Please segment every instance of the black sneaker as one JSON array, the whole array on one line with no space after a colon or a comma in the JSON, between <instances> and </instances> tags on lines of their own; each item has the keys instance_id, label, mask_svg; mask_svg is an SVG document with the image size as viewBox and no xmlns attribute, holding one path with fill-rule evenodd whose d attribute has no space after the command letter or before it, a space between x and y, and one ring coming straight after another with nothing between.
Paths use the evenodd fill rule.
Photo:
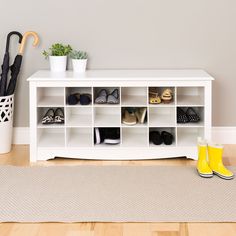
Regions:
<instances>
[{"instance_id":1,"label":"black sneaker","mask_svg":"<svg viewBox=\"0 0 236 236\"><path fill-rule=\"evenodd\" d=\"M120 143L120 129L118 128L106 128L105 130L105 134L104 143L107 144L115 145Z\"/></svg>"}]
</instances>

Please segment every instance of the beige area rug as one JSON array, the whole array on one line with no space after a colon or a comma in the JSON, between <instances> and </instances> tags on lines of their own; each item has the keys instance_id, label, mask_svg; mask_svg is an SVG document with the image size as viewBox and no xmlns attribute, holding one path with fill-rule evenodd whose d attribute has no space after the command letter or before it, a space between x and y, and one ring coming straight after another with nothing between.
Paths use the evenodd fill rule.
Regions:
<instances>
[{"instance_id":1,"label":"beige area rug","mask_svg":"<svg viewBox=\"0 0 236 236\"><path fill-rule=\"evenodd\" d=\"M0 222L236 222L236 179L228 181L220 179L216 176L210 179L204 179L199 177L193 167L168 167L156 166L148 167L126 166L101 166L51 167L23 167L0 166ZM235 171L236 168L230 168Z\"/></svg>"}]
</instances>

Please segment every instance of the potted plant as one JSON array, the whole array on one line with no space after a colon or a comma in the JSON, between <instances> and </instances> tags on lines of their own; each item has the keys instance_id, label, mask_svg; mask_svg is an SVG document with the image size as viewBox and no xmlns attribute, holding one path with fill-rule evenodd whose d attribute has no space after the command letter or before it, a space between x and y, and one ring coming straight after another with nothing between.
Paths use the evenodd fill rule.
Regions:
<instances>
[{"instance_id":1,"label":"potted plant","mask_svg":"<svg viewBox=\"0 0 236 236\"><path fill-rule=\"evenodd\" d=\"M51 71L56 72L62 72L66 71L67 60L67 56L72 50L71 46L69 45L65 45L58 43L56 43L51 46L48 51L46 51L44 50L43 54L47 60L49 57Z\"/></svg>"},{"instance_id":2,"label":"potted plant","mask_svg":"<svg viewBox=\"0 0 236 236\"><path fill-rule=\"evenodd\" d=\"M74 50L69 54L69 56L72 60L72 63L74 72L81 73L81 72L85 72L86 69L88 56L86 52L82 51L78 51Z\"/></svg>"}]
</instances>

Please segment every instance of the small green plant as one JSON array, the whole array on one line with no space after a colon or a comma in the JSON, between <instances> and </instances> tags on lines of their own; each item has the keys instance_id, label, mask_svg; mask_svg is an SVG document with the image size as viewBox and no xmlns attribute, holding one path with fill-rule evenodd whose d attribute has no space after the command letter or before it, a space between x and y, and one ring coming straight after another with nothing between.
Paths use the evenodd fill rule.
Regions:
<instances>
[{"instance_id":1,"label":"small green plant","mask_svg":"<svg viewBox=\"0 0 236 236\"><path fill-rule=\"evenodd\" d=\"M79 51L73 50L69 55L70 58L73 59L81 59L79 60L83 59L87 59L88 58L88 54L87 53L83 51Z\"/></svg>"},{"instance_id":2,"label":"small green plant","mask_svg":"<svg viewBox=\"0 0 236 236\"><path fill-rule=\"evenodd\" d=\"M44 50L43 52L43 56L44 55L46 59L50 56L65 56L69 55L72 51L72 47L69 45L64 45L59 43L55 43L57 44L54 44L50 47L48 51Z\"/></svg>"}]
</instances>

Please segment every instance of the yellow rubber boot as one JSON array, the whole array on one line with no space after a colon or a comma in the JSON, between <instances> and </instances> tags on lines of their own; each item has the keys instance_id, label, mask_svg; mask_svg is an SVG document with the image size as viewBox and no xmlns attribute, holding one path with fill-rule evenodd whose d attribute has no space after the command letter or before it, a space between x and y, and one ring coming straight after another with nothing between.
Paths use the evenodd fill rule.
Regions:
<instances>
[{"instance_id":1,"label":"yellow rubber boot","mask_svg":"<svg viewBox=\"0 0 236 236\"><path fill-rule=\"evenodd\" d=\"M209 165L213 172L215 174L224 179L225 179L229 180L234 178L234 174L225 167L222 161L223 151L223 146L218 144L210 144L209 146L208 144L208 149Z\"/></svg>"},{"instance_id":2,"label":"yellow rubber boot","mask_svg":"<svg viewBox=\"0 0 236 236\"><path fill-rule=\"evenodd\" d=\"M200 176L203 177L208 178L213 177L213 173L208 164L207 159L207 145L206 141L199 139L198 142L198 157L197 166L197 170Z\"/></svg>"}]
</instances>

